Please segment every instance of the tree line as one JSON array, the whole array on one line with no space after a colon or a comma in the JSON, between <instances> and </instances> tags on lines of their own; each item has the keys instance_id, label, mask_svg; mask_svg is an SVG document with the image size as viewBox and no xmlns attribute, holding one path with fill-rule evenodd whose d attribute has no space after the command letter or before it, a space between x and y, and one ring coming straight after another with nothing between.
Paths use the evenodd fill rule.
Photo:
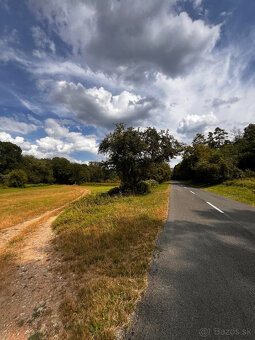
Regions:
<instances>
[{"instance_id":1,"label":"tree line","mask_svg":"<svg viewBox=\"0 0 255 340\"><path fill-rule=\"evenodd\" d=\"M88 164L71 163L68 159L61 157L56 157L52 159L38 159L32 156L23 156L21 148L13 143L7 142L0 142L0 183L19 187L27 183L32 184L51 184L55 183L60 184L81 184L85 182L113 182L120 181L115 171L105 166L104 162L91 162Z\"/></svg>"},{"instance_id":2,"label":"tree line","mask_svg":"<svg viewBox=\"0 0 255 340\"><path fill-rule=\"evenodd\" d=\"M173 178L178 179L193 180L202 183L212 184L243 177L255 176L255 124L249 124L243 131L234 129L232 132L233 136L229 139L229 134L225 130L218 127L212 132L209 132L207 136L199 133L193 139L192 144L184 147L182 160L179 164L175 166L173 173Z\"/></svg>"},{"instance_id":3,"label":"tree line","mask_svg":"<svg viewBox=\"0 0 255 340\"><path fill-rule=\"evenodd\" d=\"M197 133L190 146L179 142L166 130L158 131L154 128L143 129L128 127L122 124L117 124L114 131L106 135L99 147L99 152L106 156L106 162L90 162L89 165L73 163L65 158L57 157L50 159L38 159L32 156L23 156L20 146L7 142L0 142L0 182L12 186L22 186L26 183L36 184L40 183L79 184L86 182L112 182L121 181L121 186L113 192L146 192L154 182L161 182L171 179L171 170L169 164L170 159L182 154L182 161L174 167L173 177L177 179L193 180L206 183L217 183L246 176L255 175L255 124L249 124L243 131L235 130L233 138L229 138L228 133L224 130L218 127L213 132L209 132L207 136Z\"/></svg>"},{"instance_id":4,"label":"tree line","mask_svg":"<svg viewBox=\"0 0 255 340\"><path fill-rule=\"evenodd\" d=\"M85 182L117 182L121 181L122 188L129 189L134 192L138 186L138 183L144 180L153 180L159 183L170 179L171 175L171 170L167 161L176 154L176 149L178 142L166 131L157 132L155 128L149 128L144 131L130 127L128 128L123 124L117 124L113 133L107 135L100 145L99 152L106 154L108 157L107 161L101 162L89 162L89 165L73 163L62 157L56 157L52 159L38 159L32 156L24 156L20 147L10 142L0 142L0 183L10 185L8 186L23 187L26 183L35 184L43 183L50 184L54 183L61 184L81 184Z\"/></svg>"}]
</instances>

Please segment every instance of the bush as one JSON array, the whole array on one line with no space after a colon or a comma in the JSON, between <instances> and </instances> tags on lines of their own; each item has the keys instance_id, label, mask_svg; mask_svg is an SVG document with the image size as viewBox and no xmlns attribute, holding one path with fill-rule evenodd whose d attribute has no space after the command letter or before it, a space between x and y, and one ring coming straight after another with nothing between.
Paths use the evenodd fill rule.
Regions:
<instances>
[{"instance_id":1,"label":"bush","mask_svg":"<svg viewBox=\"0 0 255 340\"><path fill-rule=\"evenodd\" d=\"M121 192L121 187L115 187L111 189L106 193L111 196L119 195L123 192Z\"/></svg>"},{"instance_id":2,"label":"bush","mask_svg":"<svg viewBox=\"0 0 255 340\"><path fill-rule=\"evenodd\" d=\"M12 170L8 175L8 186L11 187L24 187L27 181L27 177L26 173L22 170Z\"/></svg>"},{"instance_id":3,"label":"bush","mask_svg":"<svg viewBox=\"0 0 255 340\"><path fill-rule=\"evenodd\" d=\"M244 173L244 176L242 176L246 178L255 177L255 171L249 170L251 169L246 169Z\"/></svg>"},{"instance_id":4,"label":"bush","mask_svg":"<svg viewBox=\"0 0 255 340\"><path fill-rule=\"evenodd\" d=\"M8 175L0 174L0 184L3 185L7 185L8 183Z\"/></svg>"},{"instance_id":5,"label":"bush","mask_svg":"<svg viewBox=\"0 0 255 340\"><path fill-rule=\"evenodd\" d=\"M150 190L151 186L146 182L148 181L140 181L137 185L137 193L140 194L145 194L150 192Z\"/></svg>"},{"instance_id":6,"label":"bush","mask_svg":"<svg viewBox=\"0 0 255 340\"><path fill-rule=\"evenodd\" d=\"M113 196L119 195L123 195L127 196L128 195L141 194L145 194L150 192L150 188L155 187L158 185L158 182L152 179L144 181L140 181L137 185L136 188L132 188L126 185L122 185L118 187L115 187L111 189L107 192L108 195Z\"/></svg>"},{"instance_id":7,"label":"bush","mask_svg":"<svg viewBox=\"0 0 255 340\"><path fill-rule=\"evenodd\" d=\"M158 186L158 182L157 181L153 179L150 179L145 181L148 185L149 184L150 187L154 187Z\"/></svg>"}]
</instances>

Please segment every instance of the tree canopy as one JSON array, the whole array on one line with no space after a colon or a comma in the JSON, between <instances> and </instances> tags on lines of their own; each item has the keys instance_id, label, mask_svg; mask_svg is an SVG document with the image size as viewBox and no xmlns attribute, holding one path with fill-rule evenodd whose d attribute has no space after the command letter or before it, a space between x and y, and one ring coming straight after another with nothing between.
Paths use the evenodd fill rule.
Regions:
<instances>
[{"instance_id":1,"label":"tree canopy","mask_svg":"<svg viewBox=\"0 0 255 340\"><path fill-rule=\"evenodd\" d=\"M209 132L207 138L203 134L198 134L195 136L191 145L184 148L183 157L182 162L177 165L174 169L174 177L178 179L191 179L199 182L212 183L219 183L223 181L245 176L245 172L251 174L255 169L255 124L250 124L245 128L243 134L239 130L234 132L234 138L230 141L226 131L218 127L212 132Z\"/></svg>"},{"instance_id":2,"label":"tree canopy","mask_svg":"<svg viewBox=\"0 0 255 340\"><path fill-rule=\"evenodd\" d=\"M181 146L175 138L169 134L169 131L162 130L159 132L154 128L148 128L144 130L127 127L123 124L117 124L114 131L106 136L100 144L99 151L107 156L107 163L109 167L115 170L120 178L123 186L128 188L135 189L141 180L152 178L152 172L157 173L156 167L162 167L162 164L168 162L170 159L179 154Z\"/></svg>"}]
</instances>

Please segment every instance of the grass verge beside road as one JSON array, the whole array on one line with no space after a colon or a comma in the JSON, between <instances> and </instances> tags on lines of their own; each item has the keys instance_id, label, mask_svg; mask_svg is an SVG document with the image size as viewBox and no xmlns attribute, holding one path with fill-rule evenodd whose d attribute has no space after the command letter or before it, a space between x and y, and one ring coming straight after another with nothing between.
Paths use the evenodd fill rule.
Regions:
<instances>
[{"instance_id":1,"label":"grass verge beside road","mask_svg":"<svg viewBox=\"0 0 255 340\"><path fill-rule=\"evenodd\" d=\"M255 206L255 178L251 178L247 179L241 179L224 182L224 183L217 185L202 188L204 189L217 194L222 195L227 197L250 205Z\"/></svg>"},{"instance_id":2,"label":"grass verge beside road","mask_svg":"<svg viewBox=\"0 0 255 340\"><path fill-rule=\"evenodd\" d=\"M62 276L73 277L70 283L69 291L65 292L65 297L61 306L62 320L66 327L63 337L73 339L114 339L117 330L128 323L128 318L135 309L136 303L146 286L148 269L158 233L166 219L169 193L169 184L161 184L148 195L140 196L119 197L99 196L94 193L109 191L109 186L87 186L94 194L83 198L75 203L57 218L53 226L56 233L56 246L63 256L63 263L60 269Z\"/></svg>"}]
</instances>

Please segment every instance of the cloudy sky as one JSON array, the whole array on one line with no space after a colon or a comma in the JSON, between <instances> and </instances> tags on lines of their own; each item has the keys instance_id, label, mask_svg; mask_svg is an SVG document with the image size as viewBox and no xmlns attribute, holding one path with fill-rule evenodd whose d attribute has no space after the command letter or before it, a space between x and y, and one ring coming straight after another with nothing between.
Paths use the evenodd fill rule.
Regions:
<instances>
[{"instance_id":1,"label":"cloudy sky","mask_svg":"<svg viewBox=\"0 0 255 340\"><path fill-rule=\"evenodd\" d=\"M22 148L23 152L40 158L45 157L63 156L73 161L81 162L101 159L97 152L98 146L104 135L114 127L114 123L123 122L135 126L154 126L159 129L169 129L174 136L188 143L197 132L205 132L218 126L229 130L234 127L242 128L255 119L255 0L249 0L115 0L0 0L0 140L16 143Z\"/></svg>"}]
</instances>

